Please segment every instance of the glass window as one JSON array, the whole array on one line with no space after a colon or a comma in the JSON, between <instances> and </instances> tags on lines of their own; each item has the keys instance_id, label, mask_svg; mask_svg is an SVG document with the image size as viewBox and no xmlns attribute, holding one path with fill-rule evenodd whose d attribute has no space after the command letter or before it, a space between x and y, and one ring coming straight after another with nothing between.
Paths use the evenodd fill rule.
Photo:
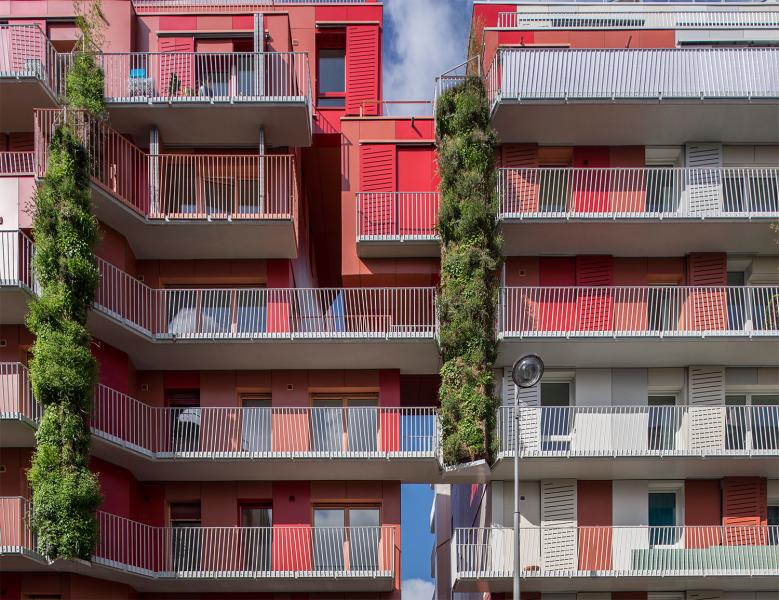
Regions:
<instances>
[{"instance_id":1,"label":"glass window","mask_svg":"<svg viewBox=\"0 0 779 600\"><path fill-rule=\"evenodd\" d=\"M677 517L677 493L672 491L650 492L648 498L648 507L649 511L648 518L650 541L651 546L662 545L671 545L676 543L677 531L676 533Z\"/></svg>"},{"instance_id":2,"label":"glass window","mask_svg":"<svg viewBox=\"0 0 779 600\"><path fill-rule=\"evenodd\" d=\"M779 394L753 394L751 397L753 422L752 423L752 448L758 450L774 450L779 449Z\"/></svg>"},{"instance_id":3,"label":"glass window","mask_svg":"<svg viewBox=\"0 0 779 600\"><path fill-rule=\"evenodd\" d=\"M767 522L769 527L769 545L779 545L779 503L774 504L769 504L768 509L768 518Z\"/></svg>"},{"instance_id":4,"label":"glass window","mask_svg":"<svg viewBox=\"0 0 779 600\"><path fill-rule=\"evenodd\" d=\"M246 528L242 531L244 556L243 567L244 571L270 571L272 567L272 509L267 506L257 506L245 505L240 508L241 527Z\"/></svg>"},{"instance_id":5,"label":"glass window","mask_svg":"<svg viewBox=\"0 0 779 600\"><path fill-rule=\"evenodd\" d=\"M354 399L348 401L347 422L347 429L348 447L351 452L375 452L377 448L378 428L378 399Z\"/></svg>"},{"instance_id":6,"label":"glass window","mask_svg":"<svg viewBox=\"0 0 779 600\"><path fill-rule=\"evenodd\" d=\"M650 213L662 214L676 211L678 207L679 195L679 171L675 170L672 165L654 165L646 171L646 211Z\"/></svg>"},{"instance_id":7,"label":"glass window","mask_svg":"<svg viewBox=\"0 0 779 600\"><path fill-rule=\"evenodd\" d=\"M330 570L343 571L345 567L345 510L341 508L317 508L314 512L314 565L316 570Z\"/></svg>"},{"instance_id":8,"label":"glass window","mask_svg":"<svg viewBox=\"0 0 779 600\"><path fill-rule=\"evenodd\" d=\"M570 401L570 382L541 382L540 387L541 419L542 451L567 452L570 447L571 413L569 409Z\"/></svg>"},{"instance_id":9,"label":"glass window","mask_svg":"<svg viewBox=\"0 0 779 600\"><path fill-rule=\"evenodd\" d=\"M655 332L662 332L673 331L677 329L681 303L681 293L675 283L653 285L648 288L647 309L647 320L649 330Z\"/></svg>"},{"instance_id":10,"label":"glass window","mask_svg":"<svg viewBox=\"0 0 779 600\"><path fill-rule=\"evenodd\" d=\"M200 427L200 402L198 389L190 391L184 391L168 392L166 400L169 412L171 439L171 450L175 453L183 453L194 452L199 449Z\"/></svg>"},{"instance_id":11,"label":"glass window","mask_svg":"<svg viewBox=\"0 0 779 600\"><path fill-rule=\"evenodd\" d=\"M326 570L375 571L379 569L380 524L380 511L377 507L345 508L316 508L314 512L314 561L316 569Z\"/></svg>"},{"instance_id":12,"label":"glass window","mask_svg":"<svg viewBox=\"0 0 779 600\"><path fill-rule=\"evenodd\" d=\"M185 503L171 503L169 507L170 511L170 522L172 529L172 551L173 567L175 571L181 573L200 571L202 541L200 528L201 524L200 517L200 502L187 502Z\"/></svg>"},{"instance_id":13,"label":"glass window","mask_svg":"<svg viewBox=\"0 0 779 600\"><path fill-rule=\"evenodd\" d=\"M345 48L329 48L319 50L318 67L318 105L324 107L345 107Z\"/></svg>"},{"instance_id":14,"label":"glass window","mask_svg":"<svg viewBox=\"0 0 779 600\"><path fill-rule=\"evenodd\" d=\"M379 510L375 508L367 509L349 509L350 561L350 570L374 571L378 570L379 564L380 522Z\"/></svg>"},{"instance_id":15,"label":"glass window","mask_svg":"<svg viewBox=\"0 0 779 600\"><path fill-rule=\"evenodd\" d=\"M270 452L272 448L272 423L271 400L267 395L245 394L242 398L242 450L250 452Z\"/></svg>"},{"instance_id":16,"label":"glass window","mask_svg":"<svg viewBox=\"0 0 779 600\"><path fill-rule=\"evenodd\" d=\"M747 399L746 395L726 395L726 449L731 450L742 450L746 448L746 433L748 429L748 418Z\"/></svg>"},{"instance_id":17,"label":"glass window","mask_svg":"<svg viewBox=\"0 0 779 600\"><path fill-rule=\"evenodd\" d=\"M679 413L675 410L676 396L670 395L654 395L648 397L649 414L648 425L648 450L663 451L674 450L676 433L680 425Z\"/></svg>"},{"instance_id":18,"label":"glass window","mask_svg":"<svg viewBox=\"0 0 779 600\"><path fill-rule=\"evenodd\" d=\"M547 213L550 212L563 212L567 210L569 194L569 182L570 170L561 168L541 168L539 199L539 211Z\"/></svg>"}]
</instances>

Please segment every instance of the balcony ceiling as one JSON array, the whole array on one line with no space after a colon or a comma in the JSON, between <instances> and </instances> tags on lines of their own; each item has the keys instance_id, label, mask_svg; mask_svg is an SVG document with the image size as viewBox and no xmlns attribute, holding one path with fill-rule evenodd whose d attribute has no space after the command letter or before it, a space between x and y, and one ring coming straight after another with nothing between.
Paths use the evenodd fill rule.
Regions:
<instances>
[{"instance_id":1,"label":"balcony ceiling","mask_svg":"<svg viewBox=\"0 0 779 600\"><path fill-rule=\"evenodd\" d=\"M53 108L57 106L56 99L45 84L37 78L23 78L19 79L7 78L0 78L0 132L4 133L25 132L32 132L34 127L32 107L47 108Z\"/></svg>"}]
</instances>

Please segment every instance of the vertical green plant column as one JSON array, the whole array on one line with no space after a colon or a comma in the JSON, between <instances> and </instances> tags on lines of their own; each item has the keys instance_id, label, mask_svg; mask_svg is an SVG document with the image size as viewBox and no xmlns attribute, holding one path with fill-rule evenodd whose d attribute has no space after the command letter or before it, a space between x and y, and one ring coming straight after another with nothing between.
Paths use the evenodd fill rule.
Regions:
<instances>
[{"instance_id":1,"label":"vertical green plant column","mask_svg":"<svg viewBox=\"0 0 779 600\"><path fill-rule=\"evenodd\" d=\"M502 242L497 227L497 209L495 161L496 137L490 126L486 91L479 77L469 77L460 85L447 91L438 99L436 115L441 201L439 228L442 244L441 269L441 289L439 299L440 341L442 360L440 393L444 460L448 465L492 456L497 402L493 393L493 371L497 345L494 326L498 294L498 271L501 264Z\"/></svg>"},{"instance_id":2,"label":"vertical green plant column","mask_svg":"<svg viewBox=\"0 0 779 600\"><path fill-rule=\"evenodd\" d=\"M96 544L97 532L95 512L102 500L97 476L89 469L90 441L89 422L98 367L90 349L91 337L86 326L87 315L95 296L99 274L93 249L99 238L98 224L92 214L90 182L90 155L75 132L89 130L78 125L84 118L84 112L67 113L54 132L49 147L47 171L36 192L33 228L36 247L34 267L41 294L31 305L26 324L35 337L29 369L34 396L44 409L37 433L37 446L28 475L33 497L32 529L38 534L39 551L49 558L89 559ZM79 22L84 38L66 79L68 106L98 116L104 113L103 75L95 60L91 21L80 15Z\"/></svg>"}]
</instances>

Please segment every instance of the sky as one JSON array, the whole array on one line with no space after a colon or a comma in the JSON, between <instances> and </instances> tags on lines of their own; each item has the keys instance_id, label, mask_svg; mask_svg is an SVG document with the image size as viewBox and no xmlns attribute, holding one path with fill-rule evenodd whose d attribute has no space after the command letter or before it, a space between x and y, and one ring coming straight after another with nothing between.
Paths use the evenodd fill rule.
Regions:
<instances>
[{"instance_id":1,"label":"sky","mask_svg":"<svg viewBox=\"0 0 779 600\"><path fill-rule=\"evenodd\" d=\"M383 82L384 98L388 100L431 100L435 77L466 60L467 34L471 11L471 0L384 0L384 33ZM429 484L403 484L401 491L401 550L402 600L431 600L435 588L430 575L430 558L435 538L429 528L429 519L434 493Z\"/></svg>"}]
</instances>

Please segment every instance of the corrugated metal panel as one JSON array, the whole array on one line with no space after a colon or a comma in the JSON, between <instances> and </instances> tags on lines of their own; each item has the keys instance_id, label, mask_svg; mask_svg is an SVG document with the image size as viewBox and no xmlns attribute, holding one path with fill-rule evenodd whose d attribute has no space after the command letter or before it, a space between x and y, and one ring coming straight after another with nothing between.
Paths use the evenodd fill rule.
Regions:
<instances>
[{"instance_id":1,"label":"corrugated metal panel","mask_svg":"<svg viewBox=\"0 0 779 600\"><path fill-rule=\"evenodd\" d=\"M722 290L704 290L694 291L689 301L693 303L692 317L693 321L692 326L701 331L716 331L726 329L728 317L726 293ZM688 283L692 286L727 286L727 256L723 253L696 253L688 256Z\"/></svg>"},{"instance_id":2,"label":"corrugated metal panel","mask_svg":"<svg viewBox=\"0 0 779 600\"><path fill-rule=\"evenodd\" d=\"M577 297L578 315L578 330L601 331L612 328L613 310L613 295L609 290L598 289L579 292ZM582 287L605 287L613 285L613 260L611 256L576 256L576 285Z\"/></svg>"},{"instance_id":3,"label":"corrugated metal panel","mask_svg":"<svg viewBox=\"0 0 779 600\"><path fill-rule=\"evenodd\" d=\"M720 407L725 403L724 367L690 366L689 370L688 389L690 412L689 418L690 444L692 452L703 452L708 451L715 452L724 448L725 432L724 416Z\"/></svg>"},{"instance_id":4,"label":"corrugated metal panel","mask_svg":"<svg viewBox=\"0 0 779 600\"><path fill-rule=\"evenodd\" d=\"M508 171L503 173L506 178L502 185L506 192L506 197L510 199L506 211L511 212L525 212L538 210L539 196L539 185L537 173L533 171ZM501 166L505 168L535 168L539 167L538 156L538 147L534 144L505 144L501 149Z\"/></svg>"},{"instance_id":5,"label":"corrugated metal panel","mask_svg":"<svg viewBox=\"0 0 779 600\"><path fill-rule=\"evenodd\" d=\"M576 570L578 565L577 560L577 515L576 511L577 501L577 480L543 480L541 484L542 557L544 570L565 569Z\"/></svg>"},{"instance_id":6,"label":"corrugated metal panel","mask_svg":"<svg viewBox=\"0 0 779 600\"><path fill-rule=\"evenodd\" d=\"M375 101L379 100L379 28L373 25L367 26L347 26L346 47L346 113L352 115L363 114L367 116L378 115L379 107Z\"/></svg>"},{"instance_id":7,"label":"corrugated metal panel","mask_svg":"<svg viewBox=\"0 0 779 600\"><path fill-rule=\"evenodd\" d=\"M361 192L393 192L396 188L396 173L397 169L396 148L395 144L362 144L360 148L360 162ZM369 195L362 213L363 222L361 226L362 231L368 234L374 234L396 229L397 210L394 195L390 194L375 194Z\"/></svg>"}]
</instances>

